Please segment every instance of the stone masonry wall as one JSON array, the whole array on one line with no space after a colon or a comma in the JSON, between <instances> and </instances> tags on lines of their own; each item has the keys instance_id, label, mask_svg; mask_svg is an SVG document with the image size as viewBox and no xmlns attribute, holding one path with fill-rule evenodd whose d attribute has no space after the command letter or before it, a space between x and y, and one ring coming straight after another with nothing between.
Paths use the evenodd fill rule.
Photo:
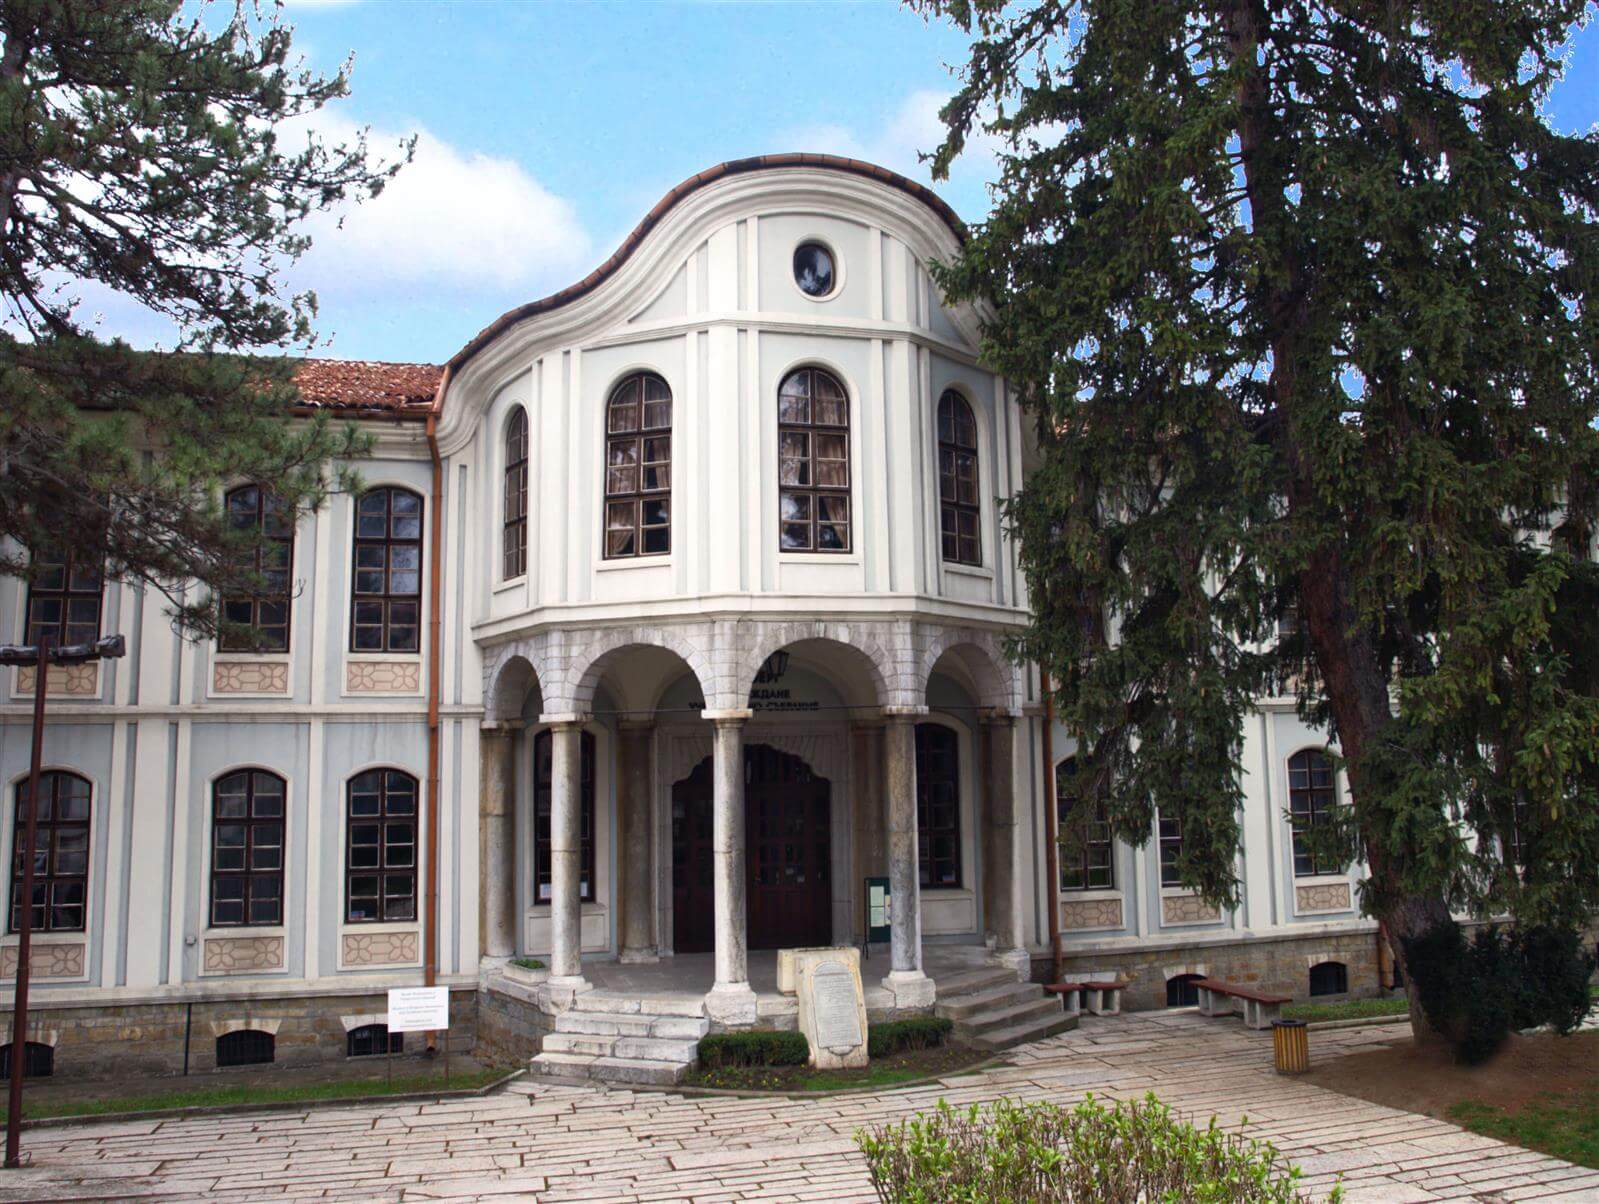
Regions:
<instances>
[{"instance_id":1,"label":"stone masonry wall","mask_svg":"<svg viewBox=\"0 0 1599 1204\"><path fill-rule=\"evenodd\" d=\"M478 993L477 1053L481 1058L506 1065L524 1063L540 1051L543 1036L552 1030L552 1019L531 1001L531 995L512 994L503 982L495 982L492 987L486 984Z\"/></svg>"}]
</instances>

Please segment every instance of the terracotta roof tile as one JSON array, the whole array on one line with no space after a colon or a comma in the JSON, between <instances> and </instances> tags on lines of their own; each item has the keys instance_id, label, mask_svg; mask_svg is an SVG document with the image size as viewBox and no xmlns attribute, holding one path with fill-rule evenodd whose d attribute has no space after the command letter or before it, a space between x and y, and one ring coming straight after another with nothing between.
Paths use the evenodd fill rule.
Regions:
<instances>
[{"instance_id":1,"label":"terracotta roof tile","mask_svg":"<svg viewBox=\"0 0 1599 1204\"><path fill-rule=\"evenodd\" d=\"M432 405L443 371L441 365L329 359L305 359L296 369L296 380L304 408L422 417Z\"/></svg>"}]
</instances>

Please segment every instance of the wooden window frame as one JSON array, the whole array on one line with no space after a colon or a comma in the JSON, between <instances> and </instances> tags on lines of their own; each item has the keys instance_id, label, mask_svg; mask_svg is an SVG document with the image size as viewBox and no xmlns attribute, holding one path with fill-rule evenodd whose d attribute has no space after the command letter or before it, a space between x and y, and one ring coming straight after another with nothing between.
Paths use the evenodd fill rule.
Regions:
<instances>
[{"instance_id":1,"label":"wooden window frame","mask_svg":"<svg viewBox=\"0 0 1599 1204\"><path fill-rule=\"evenodd\" d=\"M1323 750L1303 749L1288 758L1289 808L1294 878L1334 876L1347 874L1348 864L1336 865L1325 864L1311 852L1300 848L1301 831L1329 821L1333 808L1339 806L1337 790L1336 769L1331 759ZM1326 785L1317 785L1313 775L1318 771L1325 772ZM1296 774L1307 774L1306 784L1295 786Z\"/></svg>"},{"instance_id":2,"label":"wooden window frame","mask_svg":"<svg viewBox=\"0 0 1599 1204\"><path fill-rule=\"evenodd\" d=\"M1176 862L1181 853L1182 843L1181 820L1157 813L1157 844L1160 885L1164 888L1181 887L1182 883L1176 869Z\"/></svg>"},{"instance_id":3,"label":"wooden window frame","mask_svg":"<svg viewBox=\"0 0 1599 1204\"><path fill-rule=\"evenodd\" d=\"M30 929L34 932L86 932L92 847L93 790L88 778L67 770L45 770L40 775L41 795L48 798L48 815L41 814L36 823L34 850L34 919ZM13 814L13 838L7 931L18 933L23 882L23 852L28 778L15 783ZM60 819L64 787L70 784L81 788L82 819ZM62 855L81 854L82 872L61 872ZM77 910L77 922L56 923L56 912L62 908ZM63 836L81 837L81 848L61 849ZM70 894L75 886L77 900L58 904L57 895Z\"/></svg>"},{"instance_id":4,"label":"wooden window frame","mask_svg":"<svg viewBox=\"0 0 1599 1204\"><path fill-rule=\"evenodd\" d=\"M234 487L224 495L224 505L231 519L234 514L235 500L250 491L255 493L255 502L250 511L250 525L262 535L265 545L282 545L285 549L281 568L262 565L264 545L259 545L252 551L252 570L264 578L280 571L282 575L282 591L237 597L224 596L221 602L221 612L225 619L260 633L281 626L282 638L251 643L239 637L219 636L218 649L224 652L252 652L285 653L290 651L292 624L292 590L295 532L292 523L284 525L281 534L266 530L268 521L277 511L272 493L264 487L253 483ZM282 623L265 626L261 621L263 606L274 605L282 606Z\"/></svg>"},{"instance_id":5,"label":"wooden window frame","mask_svg":"<svg viewBox=\"0 0 1599 1204\"><path fill-rule=\"evenodd\" d=\"M604 505L602 511L602 553L605 560L643 559L671 554L673 396L669 384L655 372L639 372L628 375L611 390L605 409ZM632 426L618 425L630 407L634 413ZM651 396L651 389L658 386L661 396Z\"/></svg>"},{"instance_id":6,"label":"wooden window frame","mask_svg":"<svg viewBox=\"0 0 1599 1204\"><path fill-rule=\"evenodd\" d=\"M957 389L946 389L940 397L937 418L941 546L942 559L947 563L978 567L982 565L982 527L979 449L975 414L969 402Z\"/></svg>"},{"instance_id":7,"label":"wooden window frame","mask_svg":"<svg viewBox=\"0 0 1599 1204\"><path fill-rule=\"evenodd\" d=\"M413 775L393 767L376 767L355 774L346 781L344 877L344 922L349 925L417 921L417 890L418 856L420 849L420 782ZM376 779L373 791L377 799L377 810L370 814L356 815L357 786L368 778ZM356 865L357 850L375 849L376 862L370 865ZM377 914L356 915L354 900L372 900ZM390 841L390 828L410 827L410 842ZM376 827L376 840L356 842L358 828ZM409 890L390 891L390 878L409 878ZM375 878L375 890L356 892L355 885L358 879ZM395 786L408 783L409 810L391 806L391 799L405 799L407 791ZM405 855L391 862L392 850L406 850Z\"/></svg>"},{"instance_id":8,"label":"wooden window frame","mask_svg":"<svg viewBox=\"0 0 1599 1204\"><path fill-rule=\"evenodd\" d=\"M918 873L921 890L955 890L964 887L961 815L961 781L958 733L944 724L925 722L915 725L916 792L918 832ZM931 795L933 786L948 786L952 792L951 800L935 800ZM935 758L945 758L949 759L947 772L931 773ZM933 823L934 812L948 807L950 822ZM938 874L939 866L953 866L953 876L940 881ZM942 850L953 850L935 852L935 841L942 842ZM935 742L944 747L933 747Z\"/></svg>"},{"instance_id":9,"label":"wooden window frame","mask_svg":"<svg viewBox=\"0 0 1599 1204\"><path fill-rule=\"evenodd\" d=\"M284 926L286 911L285 900L289 796L287 780L270 770L248 767L225 772L212 781L209 888L207 917L210 928L272 928ZM224 794L223 787L234 779L245 779L244 797L245 807L243 816L222 816L220 805ZM254 906L260 899L255 889L258 881L276 880L276 918L254 918ZM259 778L277 783L280 808L276 816L255 814ZM231 825L244 827L243 845L218 845L220 830ZM228 850L238 847L243 850L242 864L237 868L219 866L219 849ZM241 893L237 899L217 897L220 880L241 878ZM218 919L218 904L235 902L241 907L241 919ZM255 866L257 850L277 848L277 866ZM275 824L279 832L276 845L258 837L257 830L269 828Z\"/></svg>"},{"instance_id":10,"label":"wooden window frame","mask_svg":"<svg viewBox=\"0 0 1599 1204\"><path fill-rule=\"evenodd\" d=\"M352 560L349 649L356 654L413 654L421 651L424 554L422 537L426 502L419 493L401 486L388 485L372 488L356 498ZM362 521L376 516L364 509L369 498L384 497L383 522L383 536L361 535ZM395 515L394 500L403 496L415 502L415 537L395 534L399 524L413 517L409 514ZM361 589L363 574L380 573L382 590ZM416 590L394 589L397 576L415 574ZM414 549L415 566L395 565L396 553ZM376 644L361 645L360 632L377 630L380 634ZM363 553L377 549L382 563L362 566ZM410 607L413 615L411 622L395 621L396 608ZM394 631L409 627L413 634L408 641L395 639ZM377 612L363 611L363 607L378 607ZM378 622L368 621L375 612ZM363 612L370 618L363 622Z\"/></svg>"},{"instance_id":11,"label":"wooden window frame","mask_svg":"<svg viewBox=\"0 0 1599 1204\"><path fill-rule=\"evenodd\" d=\"M553 813L553 732L547 728L535 733L533 744L533 906L549 906L554 898L550 848ZM595 850L596 741L592 733L583 730L580 736L579 767L580 903L594 903L597 899L596 863Z\"/></svg>"},{"instance_id":12,"label":"wooden window frame","mask_svg":"<svg viewBox=\"0 0 1599 1204\"><path fill-rule=\"evenodd\" d=\"M1085 840L1077 858L1068 858L1063 848L1059 860L1059 890L1063 893L1078 893L1116 890L1116 852L1115 839L1103 806L1099 806L1090 824L1091 835ZM1075 755L1060 760L1056 766L1056 800L1058 825L1061 830L1072 821L1066 794L1060 787L1061 775L1075 773L1077 768ZM1103 881L1095 881L1096 874L1102 875Z\"/></svg>"},{"instance_id":13,"label":"wooden window frame","mask_svg":"<svg viewBox=\"0 0 1599 1204\"><path fill-rule=\"evenodd\" d=\"M853 483L850 420L851 400L848 390L834 374L820 367L808 366L793 370L782 379L778 392L778 550L784 554L849 555L853 550ZM817 422L817 381L826 380L838 395L824 400L837 403L842 423ZM820 485L819 469L824 465L843 465L843 481ZM842 456L822 457L818 451L822 439L841 441ZM821 547L821 533L824 527L840 539L839 546ZM805 544L789 544L788 538L803 533ZM804 381L803 395L791 382ZM822 518L823 503L832 517Z\"/></svg>"},{"instance_id":14,"label":"wooden window frame","mask_svg":"<svg viewBox=\"0 0 1599 1204\"><path fill-rule=\"evenodd\" d=\"M45 549L33 554L26 599L23 631L25 643L37 644L42 633L50 633L56 647L92 643L100 638L103 617L104 571L82 572L71 553L54 560L52 551ZM94 613L92 628L86 619L72 620L73 602L86 603L91 599ZM59 604L59 612L54 620L40 620L37 609L52 602ZM59 587L41 585L40 577L43 573L59 574Z\"/></svg>"},{"instance_id":15,"label":"wooden window frame","mask_svg":"<svg viewBox=\"0 0 1599 1204\"><path fill-rule=\"evenodd\" d=\"M529 429L526 408L517 405L507 422L504 443L506 462L503 477L502 504L502 579L508 581L524 576L527 568Z\"/></svg>"}]
</instances>

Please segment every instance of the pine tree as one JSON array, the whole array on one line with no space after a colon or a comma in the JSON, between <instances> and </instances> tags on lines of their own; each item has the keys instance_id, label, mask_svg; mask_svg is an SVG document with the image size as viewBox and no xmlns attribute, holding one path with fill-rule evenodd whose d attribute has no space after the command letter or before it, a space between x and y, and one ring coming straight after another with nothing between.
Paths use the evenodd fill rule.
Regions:
<instances>
[{"instance_id":1,"label":"pine tree","mask_svg":"<svg viewBox=\"0 0 1599 1204\"><path fill-rule=\"evenodd\" d=\"M1542 111L1584 0L923 0L973 36L934 169L944 171L977 131L1000 148L993 209L940 279L953 295L993 301L985 352L1036 420L1041 462L1006 511L1019 537L1036 619L1017 649L1052 672L1061 718L1081 743L1071 801L1104 806L1123 837L1146 841L1155 813L1181 821L1181 878L1218 903L1235 900L1243 726L1258 697L1294 680L1301 709L1335 740L1353 804L1308 842L1370 866L1362 901L1404 951L1453 932L1452 912L1503 914L1568 932L1590 920L1599 901L1599 579L1593 566L1599 321L1592 306L1599 261L1599 139L1557 134Z\"/></svg>"},{"instance_id":2,"label":"pine tree","mask_svg":"<svg viewBox=\"0 0 1599 1204\"><path fill-rule=\"evenodd\" d=\"M196 634L217 631L219 595L255 593L263 583L251 566L261 533L230 526L220 504L220 486L241 476L270 487L285 520L320 504L329 485L328 461L361 453L366 439L323 419L292 421L293 363L279 354L245 354L311 343L315 297L282 295L281 271L309 245L301 223L312 212L376 194L410 150L385 167L370 165L364 138L333 147L294 125L347 91L349 65L325 78L290 60L291 30L242 2L229 11L165 0L0 0L0 209L5 231L0 264L0 572L27 577L36 558L104 566L109 576L152 585L167 595L176 623ZM182 345L158 355L97 337L77 304L86 289L121 295L173 321Z\"/></svg>"}]
</instances>

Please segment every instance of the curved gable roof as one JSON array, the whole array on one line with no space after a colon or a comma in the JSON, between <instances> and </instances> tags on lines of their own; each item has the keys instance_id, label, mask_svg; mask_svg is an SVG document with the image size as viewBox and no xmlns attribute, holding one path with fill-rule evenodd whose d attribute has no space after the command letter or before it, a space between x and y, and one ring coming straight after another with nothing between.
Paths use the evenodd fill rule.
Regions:
<instances>
[{"instance_id":1,"label":"curved gable roof","mask_svg":"<svg viewBox=\"0 0 1599 1204\"><path fill-rule=\"evenodd\" d=\"M681 200L725 177L778 168L817 168L852 174L885 183L922 202L946 224L958 239L964 240L966 228L952 208L928 188L893 171L861 160L816 153L790 153L767 155L727 161L692 176L668 192L629 233L615 253L582 280L555 293L506 312L481 331L450 359L448 366L453 374L503 331L526 318L552 311L593 291L625 263L646 236Z\"/></svg>"}]
</instances>

